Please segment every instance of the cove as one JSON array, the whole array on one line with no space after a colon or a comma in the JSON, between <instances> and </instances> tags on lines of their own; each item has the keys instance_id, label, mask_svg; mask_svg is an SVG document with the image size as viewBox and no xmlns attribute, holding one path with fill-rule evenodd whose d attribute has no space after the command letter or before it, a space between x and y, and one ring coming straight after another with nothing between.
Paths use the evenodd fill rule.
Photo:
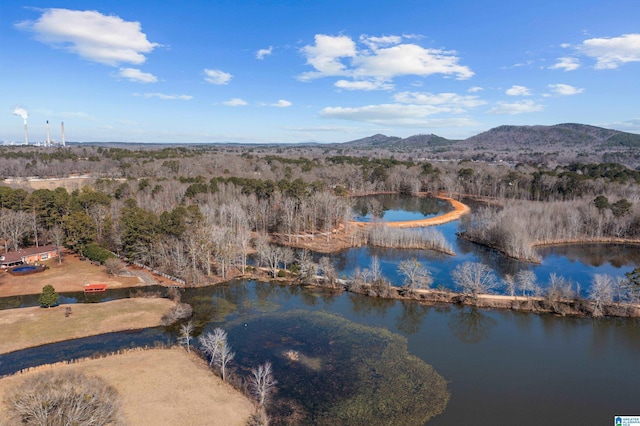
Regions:
<instances>
[{"instance_id":1,"label":"cove","mask_svg":"<svg viewBox=\"0 0 640 426\"><path fill-rule=\"evenodd\" d=\"M397 271L399 263L403 260L415 257L430 271L434 280L434 288L438 286L455 290L455 286L451 278L451 271L464 262L479 262L488 265L500 280L507 274L513 275L522 270L531 270L535 273L538 283L543 289L547 286L550 274L554 273L574 283L574 288L579 287L582 296L587 296L594 274L606 274L614 277L622 277L640 264L640 252L637 245L595 243L573 244L537 247L536 250L543 261L538 265L509 258L497 251L458 237L458 221L431 227L443 235L456 254L454 257L426 250L388 249L375 247L360 247L343 250L330 256L342 278L350 278L356 269L369 268L372 256L378 256L384 276L390 280L393 285L401 285L402 278ZM417 205L423 198L415 197L383 195L358 197L359 205L366 205L373 202L374 205L391 205L395 211L405 212L409 214L419 214ZM462 200L473 209L478 208L477 203L472 200ZM505 288L497 288L496 293L504 293ZM354 212L358 214L357 203Z\"/></svg>"},{"instance_id":2,"label":"cove","mask_svg":"<svg viewBox=\"0 0 640 426\"><path fill-rule=\"evenodd\" d=\"M396 194L381 194L381 195L354 197L352 198L354 217L354 221L365 222L370 222L374 220L379 220L387 222L417 220L434 217L448 212L453 210L451 204L443 200L433 197L414 197L406 195Z\"/></svg>"}]
</instances>

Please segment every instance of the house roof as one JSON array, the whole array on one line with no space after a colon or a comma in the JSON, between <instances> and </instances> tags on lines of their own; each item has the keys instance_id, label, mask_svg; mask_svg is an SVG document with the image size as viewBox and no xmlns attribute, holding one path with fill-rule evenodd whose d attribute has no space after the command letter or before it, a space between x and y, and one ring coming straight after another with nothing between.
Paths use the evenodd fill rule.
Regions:
<instances>
[{"instance_id":1,"label":"house roof","mask_svg":"<svg viewBox=\"0 0 640 426\"><path fill-rule=\"evenodd\" d=\"M39 254L55 251L57 251L57 245L45 245L47 246L33 247L25 248L20 250L6 253L0 254L0 259L2 263L11 263L19 261L24 257Z\"/></svg>"}]
</instances>

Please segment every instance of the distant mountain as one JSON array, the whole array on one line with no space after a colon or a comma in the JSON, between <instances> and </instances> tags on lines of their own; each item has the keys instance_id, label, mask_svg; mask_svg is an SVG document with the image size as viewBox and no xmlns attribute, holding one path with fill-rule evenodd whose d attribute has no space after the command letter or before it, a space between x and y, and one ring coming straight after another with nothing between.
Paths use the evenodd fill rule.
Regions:
<instances>
[{"instance_id":1,"label":"distant mountain","mask_svg":"<svg viewBox=\"0 0 640 426\"><path fill-rule=\"evenodd\" d=\"M392 145L403 139L399 137L388 136L381 134L376 134L371 136L339 144L344 146L364 148L365 147L386 147Z\"/></svg>"},{"instance_id":2,"label":"distant mountain","mask_svg":"<svg viewBox=\"0 0 640 426\"><path fill-rule=\"evenodd\" d=\"M499 149L503 148L512 149L531 149L542 150L576 147L583 149L608 147L612 148L621 147L640 147L640 135L588 125L572 123L566 123L549 126L499 126L462 141L458 146L471 148L483 146L487 148Z\"/></svg>"},{"instance_id":3,"label":"distant mountain","mask_svg":"<svg viewBox=\"0 0 640 426\"><path fill-rule=\"evenodd\" d=\"M539 125L529 126L523 126L505 125L497 127L463 140L452 140L432 134L421 134L403 138L379 134L356 140L342 143L336 145L358 148L440 148L480 150L492 151L497 150L554 151L602 149L619 152L629 148L640 147L640 135L588 125L572 123L566 123L548 126Z\"/></svg>"},{"instance_id":4,"label":"distant mountain","mask_svg":"<svg viewBox=\"0 0 640 426\"><path fill-rule=\"evenodd\" d=\"M340 145L352 147L363 148L369 147L374 148L420 148L433 147L452 144L457 142L432 134L427 135L425 134L414 135L404 139L399 137L388 136L380 134L377 134L372 136L340 144Z\"/></svg>"}]
</instances>

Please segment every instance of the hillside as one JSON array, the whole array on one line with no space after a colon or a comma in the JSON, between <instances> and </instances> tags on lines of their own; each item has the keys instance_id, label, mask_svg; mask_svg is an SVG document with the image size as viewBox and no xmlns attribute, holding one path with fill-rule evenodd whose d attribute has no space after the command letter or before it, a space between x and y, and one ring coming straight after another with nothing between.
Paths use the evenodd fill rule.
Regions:
<instances>
[{"instance_id":1,"label":"hillside","mask_svg":"<svg viewBox=\"0 0 640 426\"><path fill-rule=\"evenodd\" d=\"M635 166L640 163L640 155L636 152L640 144L640 135L588 125L572 123L565 123L549 126L538 125L532 126L502 125L461 141L451 140L432 134L421 134L403 138L377 134L369 137L337 145L351 148L364 149L385 149L393 151L421 151L433 158L452 159L462 159L467 158L489 160L545 162L549 161L572 162L570 161L592 162L611 161Z\"/></svg>"},{"instance_id":2,"label":"hillside","mask_svg":"<svg viewBox=\"0 0 640 426\"><path fill-rule=\"evenodd\" d=\"M640 135L587 125L571 123L566 123L550 126L500 126L464 140L459 146L469 146L488 145L494 148L519 148L540 149L552 147L579 147L583 148L633 146L640 146Z\"/></svg>"}]
</instances>

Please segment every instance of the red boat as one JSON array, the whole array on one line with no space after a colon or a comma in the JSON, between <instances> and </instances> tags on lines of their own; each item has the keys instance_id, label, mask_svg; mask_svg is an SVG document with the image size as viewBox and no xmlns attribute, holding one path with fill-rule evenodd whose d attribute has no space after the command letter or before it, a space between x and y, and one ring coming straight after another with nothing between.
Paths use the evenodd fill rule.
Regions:
<instances>
[{"instance_id":1,"label":"red boat","mask_svg":"<svg viewBox=\"0 0 640 426\"><path fill-rule=\"evenodd\" d=\"M93 293L102 292L106 291L107 287L107 284L86 284L84 288L84 293Z\"/></svg>"}]
</instances>

